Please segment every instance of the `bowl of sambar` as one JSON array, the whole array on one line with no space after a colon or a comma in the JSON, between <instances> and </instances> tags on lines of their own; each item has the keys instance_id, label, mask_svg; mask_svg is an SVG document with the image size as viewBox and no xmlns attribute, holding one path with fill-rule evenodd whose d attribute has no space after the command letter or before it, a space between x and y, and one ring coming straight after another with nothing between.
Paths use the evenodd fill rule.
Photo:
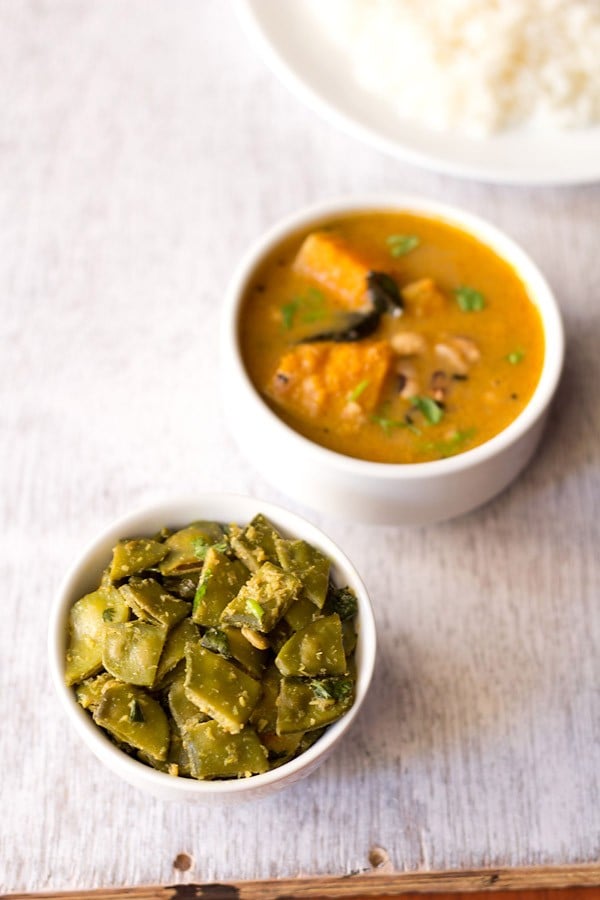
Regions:
<instances>
[{"instance_id":1,"label":"bowl of sambar","mask_svg":"<svg viewBox=\"0 0 600 900\"><path fill-rule=\"evenodd\" d=\"M276 486L301 502L335 515L381 524L419 524L451 518L490 500L519 473L535 451L562 366L564 341L559 310L548 284L524 251L494 227L471 214L427 200L401 196L332 202L296 214L272 228L245 256L231 282L225 304L222 343L222 382L230 428L244 452Z\"/></svg>"}]
</instances>

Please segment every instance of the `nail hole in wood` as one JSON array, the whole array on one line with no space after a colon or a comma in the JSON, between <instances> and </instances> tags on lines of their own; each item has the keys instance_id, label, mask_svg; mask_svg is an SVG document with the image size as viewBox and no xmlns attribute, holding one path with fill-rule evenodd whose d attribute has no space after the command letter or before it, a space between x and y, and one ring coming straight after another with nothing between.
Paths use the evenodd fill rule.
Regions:
<instances>
[{"instance_id":1,"label":"nail hole in wood","mask_svg":"<svg viewBox=\"0 0 600 900\"><path fill-rule=\"evenodd\" d=\"M376 846L371 849L368 857L370 865L374 868L379 868L389 862L389 855L385 849Z\"/></svg>"},{"instance_id":2,"label":"nail hole in wood","mask_svg":"<svg viewBox=\"0 0 600 900\"><path fill-rule=\"evenodd\" d=\"M176 857L173 863L173 867L177 870L183 872L189 871L193 865L193 858L189 854L185 853L179 853Z\"/></svg>"}]
</instances>

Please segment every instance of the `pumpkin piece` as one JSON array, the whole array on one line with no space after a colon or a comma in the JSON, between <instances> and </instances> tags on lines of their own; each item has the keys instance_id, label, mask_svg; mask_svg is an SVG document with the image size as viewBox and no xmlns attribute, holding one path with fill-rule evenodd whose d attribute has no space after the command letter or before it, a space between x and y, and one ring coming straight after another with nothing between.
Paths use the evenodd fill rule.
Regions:
<instances>
[{"instance_id":1,"label":"pumpkin piece","mask_svg":"<svg viewBox=\"0 0 600 900\"><path fill-rule=\"evenodd\" d=\"M365 416L376 408L392 359L392 351L388 341L364 341L352 343L309 343L298 345L283 354L267 387L267 392L272 399L294 415L311 420L320 419L348 430L363 423Z\"/></svg>"},{"instance_id":2,"label":"pumpkin piece","mask_svg":"<svg viewBox=\"0 0 600 900\"><path fill-rule=\"evenodd\" d=\"M355 250L350 248L338 235L326 232L316 232L308 235L302 244L293 263L293 271L315 282L330 293L340 308L354 310L363 307L367 301L367 278L370 268Z\"/></svg>"}]
</instances>

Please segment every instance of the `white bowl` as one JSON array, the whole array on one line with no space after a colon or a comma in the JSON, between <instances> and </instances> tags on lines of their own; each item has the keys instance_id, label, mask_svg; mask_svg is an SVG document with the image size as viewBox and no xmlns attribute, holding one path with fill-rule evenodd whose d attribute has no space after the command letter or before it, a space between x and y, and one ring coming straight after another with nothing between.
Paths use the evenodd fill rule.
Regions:
<instances>
[{"instance_id":1,"label":"white bowl","mask_svg":"<svg viewBox=\"0 0 600 900\"><path fill-rule=\"evenodd\" d=\"M536 266L520 247L495 227L470 213L425 199L409 196L369 196L356 199L332 201L298 212L275 225L249 249L234 274L225 297L221 339L222 385L228 425L244 454L277 488L301 503L335 516L369 523L422 525L455 517L481 505L503 490L527 464L538 445L547 413L561 374L564 352L564 334L559 310L551 289ZM517 271L541 317L545 340L545 357L539 382L527 406L502 432L476 448L442 460L408 464L394 464L363 461L324 448L297 433L276 416L253 386L243 363L239 339L240 310L247 286L257 268L276 245L292 234L339 216L373 210L412 213L445 221L469 233L494 250Z\"/></svg>"},{"instance_id":2,"label":"white bowl","mask_svg":"<svg viewBox=\"0 0 600 900\"><path fill-rule=\"evenodd\" d=\"M230 494L200 494L189 498L173 500L147 507L120 519L106 529L82 551L66 575L58 591L52 608L49 629L49 657L52 679L67 717L90 750L110 769L130 784L164 800L218 803L233 803L266 795L292 784L313 772L333 750L355 719L367 693L373 672L376 648L376 631L371 604L365 587L354 567L337 546L317 528L302 518L278 506L251 498ZM358 602L357 684L355 703L342 718L329 727L314 745L298 757L274 770L239 780L201 781L168 775L136 761L113 744L76 700L74 691L63 683L68 613L74 602L97 586L102 571L110 561L112 548L121 537L152 534L163 526L183 526L195 519L201 518L228 523L246 524L259 512L263 512L284 535L303 539L320 549L332 562L332 577L337 585L349 585L355 592Z\"/></svg>"}]
</instances>

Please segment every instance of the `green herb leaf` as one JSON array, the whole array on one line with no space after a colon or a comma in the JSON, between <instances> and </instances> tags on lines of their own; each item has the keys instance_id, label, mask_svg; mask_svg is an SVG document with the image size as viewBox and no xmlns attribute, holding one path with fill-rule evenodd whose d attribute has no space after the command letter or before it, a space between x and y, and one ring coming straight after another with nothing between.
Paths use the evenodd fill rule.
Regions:
<instances>
[{"instance_id":1,"label":"green herb leaf","mask_svg":"<svg viewBox=\"0 0 600 900\"><path fill-rule=\"evenodd\" d=\"M262 606L253 598L247 598L246 603L246 607L248 612L261 622L264 615L264 610Z\"/></svg>"},{"instance_id":2,"label":"green herb leaf","mask_svg":"<svg viewBox=\"0 0 600 900\"><path fill-rule=\"evenodd\" d=\"M352 618L358 613L358 603L356 597L349 587L337 588L330 587L326 601L326 606L328 614L337 613L341 621Z\"/></svg>"},{"instance_id":3,"label":"green herb leaf","mask_svg":"<svg viewBox=\"0 0 600 900\"><path fill-rule=\"evenodd\" d=\"M221 553L225 553L228 551L229 547L228 542L224 540L220 542L213 545L213 548L217 551Z\"/></svg>"},{"instance_id":4,"label":"green herb leaf","mask_svg":"<svg viewBox=\"0 0 600 900\"><path fill-rule=\"evenodd\" d=\"M297 322L298 320L304 323L311 323L319 320L323 318L326 312L326 297L321 291L311 286L303 295L294 298L289 302L281 306L282 327L286 330L290 330Z\"/></svg>"},{"instance_id":5,"label":"green herb leaf","mask_svg":"<svg viewBox=\"0 0 600 900\"><path fill-rule=\"evenodd\" d=\"M313 679L311 682L311 687L316 698L326 700L342 701L352 694L353 690L353 684L351 679L343 677L333 677L324 679Z\"/></svg>"},{"instance_id":6,"label":"green herb leaf","mask_svg":"<svg viewBox=\"0 0 600 900\"><path fill-rule=\"evenodd\" d=\"M411 398L411 403L421 411L430 424L437 424L442 420L444 413L443 408L434 400L427 396L415 396Z\"/></svg>"},{"instance_id":7,"label":"green herb leaf","mask_svg":"<svg viewBox=\"0 0 600 900\"><path fill-rule=\"evenodd\" d=\"M477 312L483 310L485 306L485 299L483 294L477 290L468 286L461 286L454 291L460 309L464 312Z\"/></svg>"},{"instance_id":8,"label":"green herb leaf","mask_svg":"<svg viewBox=\"0 0 600 900\"><path fill-rule=\"evenodd\" d=\"M364 379L350 392L347 398L348 402L353 402L357 400L367 388L370 382L370 379Z\"/></svg>"},{"instance_id":9,"label":"green herb leaf","mask_svg":"<svg viewBox=\"0 0 600 900\"><path fill-rule=\"evenodd\" d=\"M295 300L281 306L282 325L284 329L288 330L292 328L298 307L298 302Z\"/></svg>"},{"instance_id":10,"label":"green herb leaf","mask_svg":"<svg viewBox=\"0 0 600 900\"><path fill-rule=\"evenodd\" d=\"M145 721L144 715L138 700L134 698L130 701L129 706L129 719L131 722L142 723Z\"/></svg>"},{"instance_id":11,"label":"green herb leaf","mask_svg":"<svg viewBox=\"0 0 600 900\"><path fill-rule=\"evenodd\" d=\"M423 445L422 449L426 452L435 452L442 457L446 457L454 455L461 452L467 442L476 434L476 428L470 428L462 431L458 429L452 437L444 441L431 442Z\"/></svg>"},{"instance_id":12,"label":"green herb leaf","mask_svg":"<svg viewBox=\"0 0 600 900\"><path fill-rule=\"evenodd\" d=\"M195 557L200 560L203 560L209 547L208 542L203 538L197 538L192 541L192 547Z\"/></svg>"},{"instance_id":13,"label":"green herb leaf","mask_svg":"<svg viewBox=\"0 0 600 900\"><path fill-rule=\"evenodd\" d=\"M113 607L107 607L102 614L102 619L106 622L112 622L114 619L115 611Z\"/></svg>"},{"instance_id":14,"label":"green herb leaf","mask_svg":"<svg viewBox=\"0 0 600 900\"><path fill-rule=\"evenodd\" d=\"M513 351L507 355L506 360L512 365L516 365L520 363L524 359L525 355L524 350L518 349Z\"/></svg>"},{"instance_id":15,"label":"green herb leaf","mask_svg":"<svg viewBox=\"0 0 600 900\"><path fill-rule=\"evenodd\" d=\"M417 435L421 434L420 430L410 422L403 420L394 419L387 416L384 408L378 413L373 413L370 418L374 423L379 425L387 436L389 436L393 429L399 428L403 429L407 429Z\"/></svg>"},{"instance_id":16,"label":"green herb leaf","mask_svg":"<svg viewBox=\"0 0 600 900\"><path fill-rule=\"evenodd\" d=\"M225 658L230 659L232 656L230 649L229 641L225 632L219 628L209 627L201 638L200 643L202 646L211 651L219 654Z\"/></svg>"},{"instance_id":17,"label":"green herb leaf","mask_svg":"<svg viewBox=\"0 0 600 900\"><path fill-rule=\"evenodd\" d=\"M209 580L212 575L212 571L210 569L202 573L201 579L197 588L194 598L193 611L195 611L199 602L206 595L207 585Z\"/></svg>"},{"instance_id":18,"label":"green herb leaf","mask_svg":"<svg viewBox=\"0 0 600 900\"><path fill-rule=\"evenodd\" d=\"M414 235L398 234L391 235L385 240L388 246L392 257L397 258L405 255L420 245L420 240L418 236Z\"/></svg>"}]
</instances>

